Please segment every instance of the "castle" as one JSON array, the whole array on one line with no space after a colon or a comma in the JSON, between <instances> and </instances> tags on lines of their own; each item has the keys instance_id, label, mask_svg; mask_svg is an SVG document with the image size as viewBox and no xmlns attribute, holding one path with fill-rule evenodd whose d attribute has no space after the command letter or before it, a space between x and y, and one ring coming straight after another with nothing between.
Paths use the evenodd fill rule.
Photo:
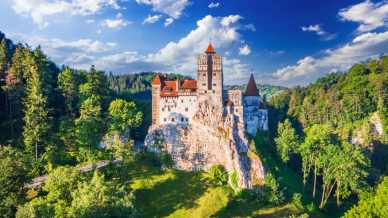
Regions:
<instances>
[{"instance_id":1,"label":"castle","mask_svg":"<svg viewBox=\"0 0 388 218\"><path fill-rule=\"evenodd\" d=\"M222 57L215 52L213 47L210 43L206 51L198 56L197 65L198 69L197 74L198 80L180 80L168 81L157 74L152 83L152 122L144 143L147 150L155 152L166 152L171 155L176 168L189 171L207 169L215 165L222 165L228 173L237 177L237 186L244 188L251 188L263 184L264 178L264 168L260 159L250 148L246 134L255 135L258 130L268 130L267 110L263 108L263 103L256 86L253 76L252 74L245 92L238 90L225 91L223 85L223 78Z\"/></svg>"},{"instance_id":2,"label":"castle","mask_svg":"<svg viewBox=\"0 0 388 218\"><path fill-rule=\"evenodd\" d=\"M222 57L216 53L211 43L209 43L208 47L204 53L199 55L197 61L197 80L165 80L158 73L152 82L152 125L159 126L169 124L189 124L193 117L196 113L200 104L205 102L217 111L221 111L225 114L234 114L240 126L244 128L249 135L256 135L257 130L268 130L268 118L267 111L263 106L263 100L260 95L255 82L253 75L251 74L245 93L239 90L233 90L225 91L223 84L223 72Z\"/></svg>"}]
</instances>

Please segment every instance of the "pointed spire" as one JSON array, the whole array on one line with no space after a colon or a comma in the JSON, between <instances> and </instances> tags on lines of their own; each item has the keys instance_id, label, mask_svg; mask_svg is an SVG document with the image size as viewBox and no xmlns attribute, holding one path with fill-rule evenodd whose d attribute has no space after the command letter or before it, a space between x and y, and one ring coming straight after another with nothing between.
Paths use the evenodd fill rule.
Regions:
<instances>
[{"instance_id":1,"label":"pointed spire","mask_svg":"<svg viewBox=\"0 0 388 218\"><path fill-rule=\"evenodd\" d=\"M253 74L251 74L250 77L248 84L246 89L245 96L259 96L259 92L257 88L255 80Z\"/></svg>"},{"instance_id":2,"label":"pointed spire","mask_svg":"<svg viewBox=\"0 0 388 218\"><path fill-rule=\"evenodd\" d=\"M159 73L157 74L156 75L152 82L152 85L161 85L161 79Z\"/></svg>"},{"instance_id":3,"label":"pointed spire","mask_svg":"<svg viewBox=\"0 0 388 218\"><path fill-rule=\"evenodd\" d=\"M205 52L209 54L210 53L215 53L214 49L210 41L206 51Z\"/></svg>"}]
</instances>

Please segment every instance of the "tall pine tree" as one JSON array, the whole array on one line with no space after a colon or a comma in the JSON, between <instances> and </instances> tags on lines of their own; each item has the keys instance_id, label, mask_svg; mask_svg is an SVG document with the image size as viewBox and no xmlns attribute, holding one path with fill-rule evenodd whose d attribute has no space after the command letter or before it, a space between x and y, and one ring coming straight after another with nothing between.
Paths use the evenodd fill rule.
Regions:
<instances>
[{"instance_id":1,"label":"tall pine tree","mask_svg":"<svg viewBox=\"0 0 388 218\"><path fill-rule=\"evenodd\" d=\"M27 55L27 65L28 72L26 96L24 103L24 118L23 139L26 151L30 153L35 155L35 160L38 160L38 157L42 154L44 150L44 146L47 142L47 133L49 126L48 121L47 98L44 94L43 83L42 78L42 74L39 70L39 68L33 55Z\"/></svg>"}]
</instances>

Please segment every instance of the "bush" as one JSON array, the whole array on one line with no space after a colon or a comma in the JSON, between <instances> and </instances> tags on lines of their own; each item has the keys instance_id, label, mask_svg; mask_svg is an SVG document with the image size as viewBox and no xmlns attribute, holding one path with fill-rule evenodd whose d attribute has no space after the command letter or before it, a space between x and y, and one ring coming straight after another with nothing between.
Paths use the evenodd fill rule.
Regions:
<instances>
[{"instance_id":1,"label":"bush","mask_svg":"<svg viewBox=\"0 0 388 218\"><path fill-rule=\"evenodd\" d=\"M166 152L161 152L160 157L160 161L163 167L168 168L172 168L174 165L175 164L171 156L171 155Z\"/></svg>"},{"instance_id":2,"label":"bush","mask_svg":"<svg viewBox=\"0 0 388 218\"><path fill-rule=\"evenodd\" d=\"M302 200L302 195L299 193L294 193L292 197L292 202L294 206L300 210L304 210L304 206Z\"/></svg>"},{"instance_id":3,"label":"bush","mask_svg":"<svg viewBox=\"0 0 388 218\"><path fill-rule=\"evenodd\" d=\"M279 188L279 184L276 180L274 176L270 173L268 173L265 178L264 193L264 197L266 201L273 204L278 205L284 201L284 194Z\"/></svg>"},{"instance_id":4,"label":"bush","mask_svg":"<svg viewBox=\"0 0 388 218\"><path fill-rule=\"evenodd\" d=\"M223 166L219 165L213 165L209 170L207 174L207 177L211 183L218 185L226 185L228 181L228 174Z\"/></svg>"}]
</instances>

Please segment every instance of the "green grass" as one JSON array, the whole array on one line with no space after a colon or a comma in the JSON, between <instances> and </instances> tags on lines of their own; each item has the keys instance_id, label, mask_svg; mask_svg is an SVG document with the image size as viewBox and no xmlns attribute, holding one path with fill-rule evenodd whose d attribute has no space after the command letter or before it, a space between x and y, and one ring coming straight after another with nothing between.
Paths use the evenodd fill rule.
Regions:
<instances>
[{"instance_id":1,"label":"green grass","mask_svg":"<svg viewBox=\"0 0 388 218\"><path fill-rule=\"evenodd\" d=\"M140 217L168 217L181 218L222 217L286 217L291 214L298 214L301 212L289 202L276 207L267 207L259 204L254 201L236 201L237 197L229 187L212 185L203 179L205 172L187 172L176 170L167 170L163 171L151 166L144 161L134 163L130 170L129 175L131 188L135 191L135 205Z\"/></svg>"}]
</instances>

